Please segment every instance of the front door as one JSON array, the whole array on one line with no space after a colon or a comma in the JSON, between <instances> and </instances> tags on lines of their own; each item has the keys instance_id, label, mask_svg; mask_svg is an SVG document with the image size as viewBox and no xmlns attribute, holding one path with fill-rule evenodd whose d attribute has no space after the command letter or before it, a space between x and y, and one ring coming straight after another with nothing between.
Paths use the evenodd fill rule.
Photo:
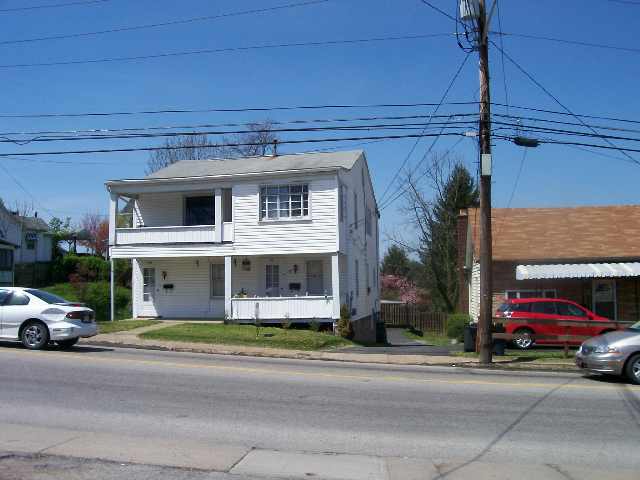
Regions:
<instances>
[{"instance_id":1,"label":"front door","mask_svg":"<svg viewBox=\"0 0 640 480\"><path fill-rule=\"evenodd\" d=\"M306 265L307 271L307 293L310 295L325 295L323 277L323 262L320 260L314 260L312 261L307 261Z\"/></svg>"},{"instance_id":2,"label":"front door","mask_svg":"<svg viewBox=\"0 0 640 480\"><path fill-rule=\"evenodd\" d=\"M616 303L616 284L614 279L593 279L593 311L598 315L614 320L617 318Z\"/></svg>"},{"instance_id":3,"label":"front door","mask_svg":"<svg viewBox=\"0 0 640 480\"><path fill-rule=\"evenodd\" d=\"M156 270L152 267L145 267L143 270L143 296L141 316L149 316L153 317L157 316L157 312L155 304L156 282Z\"/></svg>"}]
</instances>

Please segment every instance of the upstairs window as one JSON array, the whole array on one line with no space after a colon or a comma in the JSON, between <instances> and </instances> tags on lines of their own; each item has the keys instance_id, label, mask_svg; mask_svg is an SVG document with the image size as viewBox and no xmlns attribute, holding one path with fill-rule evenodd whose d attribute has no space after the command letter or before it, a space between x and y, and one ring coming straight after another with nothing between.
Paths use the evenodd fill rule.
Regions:
<instances>
[{"instance_id":1,"label":"upstairs window","mask_svg":"<svg viewBox=\"0 0 640 480\"><path fill-rule=\"evenodd\" d=\"M222 188L222 204L223 222L232 222L232 209L233 211L232 188Z\"/></svg>"},{"instance_id":2,"label":"upstairs window","mask_svg":"<svg viewBox=\"0 0 640 480\"><path fill-rule=\"evenodd\" d=\"M346 207L346 188L343 184L339 184L339 206L338 204L339 211L339 221L344 222L346 215L347 210Z\"/></svg>"},{"instance_id":3,"label":"upstairs window","mask_svg":"<svg viewBox=\"0 0 640 480\"><path fill-rule=\"evenodd\" d=\"M304 184L299 184L295 185L273 185L260 187L260 220L271 220L295 218L303 218L309 216L309 198L308 185Z\"/></svg>"},{"instance_id":4,"label":"upstairs window","mask_svg":"<svg viewBox=\"0 0 640 480\"><path fill-rule=\"evenodd\" d=\"M208 225L215 225L215 210L214 206L215 202L213 194L210 196L201 196L187 197L185 200L185 226Z\"/></svg>"},{"instance_id":5,"label":"upstairs window","mask_svg":"<svg viewBox=\"0 0 640 480\"><path fill-rule=\"evenodd\" d=\"M358 199L357 194L358 193L354 192L354 229L357 230L359 221L358 220Z\"/></svg>"},{"instance_id":6,"label":"upstairs window","mask_svg":"<svg viewBox=\"0 0 640 480\"><path fill-rule=\"evenodd\" d=\"M370 236L372 235L372 212L370 208L366 206L365 219L365 230L367 235Z\"/></svg>"}]
</instances>

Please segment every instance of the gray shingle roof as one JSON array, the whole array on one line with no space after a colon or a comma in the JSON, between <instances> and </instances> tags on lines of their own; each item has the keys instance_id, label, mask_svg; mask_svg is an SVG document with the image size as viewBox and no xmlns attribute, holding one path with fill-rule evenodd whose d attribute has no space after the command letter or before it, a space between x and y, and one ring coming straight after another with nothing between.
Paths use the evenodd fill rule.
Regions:
<instances>
[{"instance_id":1,"label":"gray shingle roof","mask_svg":"<svg viewBox=\"0 0 640 480\"><path fill-rule=\"evenodd\" d=\"M355 163L363 154L362 150L326 153L312 153L259 157L250 157L235 159L189 160L180 161L149 175L144 179L161 179L226 175L261 173L271 173L295 170L309 170L338 168L351 169Z\"/></svg>"},{"instance_id":2,"label":"gray shingle roof","mask_svg":"<svg viewBox=\"0 0 640 480\"><path fill-rule=\"evenodd\" d=\"M18 219L22 224L25 230L40 231L48 231L49 227L47 223L41 218L37 217L31 217L17 216Z\"/></svg>"}]
</instances>

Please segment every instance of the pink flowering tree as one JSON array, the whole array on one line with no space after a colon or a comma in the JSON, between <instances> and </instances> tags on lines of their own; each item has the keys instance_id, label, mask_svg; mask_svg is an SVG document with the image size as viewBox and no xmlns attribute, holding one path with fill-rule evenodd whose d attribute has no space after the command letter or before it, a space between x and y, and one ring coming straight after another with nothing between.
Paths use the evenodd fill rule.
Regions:
<instances>
[{"instance_id":1,"label":"pink flowering tree","mask_svg":"<svg viewBox=\"0 0 640 480\"><path fill-rule=\"evenodd\" d=\"M381 278L382 298L388 300L398 300L407 303L417 303L419 294L416 285L405 277L394 275L382 275Z\"/></svg>"}]
</instances>

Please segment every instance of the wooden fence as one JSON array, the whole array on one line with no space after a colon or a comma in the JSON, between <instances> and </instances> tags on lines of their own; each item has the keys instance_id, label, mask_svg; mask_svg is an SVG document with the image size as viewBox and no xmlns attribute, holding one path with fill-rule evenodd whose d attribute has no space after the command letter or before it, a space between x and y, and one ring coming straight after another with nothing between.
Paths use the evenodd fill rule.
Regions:
<instances>
[{"instance_id":1,"label":"wooden fence","mask_svg":"<svg viewBox=\"0 0 640 480\"><path fill-rule=\"evenodd\" d=\"M424 333L432 333L440 335L446 335L447 323L447 319L448 315L445 313L421 311L416 305L395 303L381 303L381 313L382 319L386 326L395 327L409 327Z\"/></svg>"}]
</instances>

